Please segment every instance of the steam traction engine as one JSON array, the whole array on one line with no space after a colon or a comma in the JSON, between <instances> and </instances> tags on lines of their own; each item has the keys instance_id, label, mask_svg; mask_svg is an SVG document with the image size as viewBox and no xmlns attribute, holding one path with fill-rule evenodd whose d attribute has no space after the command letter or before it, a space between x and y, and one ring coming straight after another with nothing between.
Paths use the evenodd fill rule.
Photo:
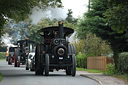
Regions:
<instances>
[{"instance_id":1,"label":"steam traction engine","mask_svg":"<svg viewBox=\"0 0 128 85\"><path fill-rule=\"evenodd\" d=\"M34 52L35 50L34 51L35 42L27 39L18 41L17 40L18 48L15 49L15 65L14 63L15 67L20 67L20 63L22 63L23 66L26 62L27 57L29 53L30 52ZM27 70L27 69L26 68L26 70Z\"/></svg>"},{"instance_id":2,"label":"steam traction engine","mask_svg":"<svg viewBox=\"0 0 128 85\"><path fill-rule=\"evenodd\" d=\"M9 52L8 61L8 65L12 65L13 62L14 64L15 58L15 49L18 47L9 47Z\"/></svg>"},{"instance_id":3,"label":"steam traction engine","mask_svg":"<svg viewBox=\"0 0 128 85\"><path fill-rule=\"evenodd\" d=\"M66 75L70 75L75 76L76 72L76 54L75 47L74 45L70 45L68 39L68 35L69 35L74 32L74 30L70 28L66 27L63 27L63 23L59 22L59 26L56 26L44 28L38 31L40 35L44 38L44 41L36 46L35 57L35 74L38 75L43 75L43 71L47 77L49 75L49 71L53 71L55 69L57 70L62 69L66 70Z\"/></svg>"}]
</instances>

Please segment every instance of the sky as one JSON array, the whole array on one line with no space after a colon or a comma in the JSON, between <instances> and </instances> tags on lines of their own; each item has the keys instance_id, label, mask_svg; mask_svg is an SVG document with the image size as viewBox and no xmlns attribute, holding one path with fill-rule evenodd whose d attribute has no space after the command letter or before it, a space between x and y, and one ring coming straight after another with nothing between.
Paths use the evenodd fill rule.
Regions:
<instances>
[{"instance_id":1,"label":"sky","mask_svg":"<svg viewBox=\"0 0 128 85\"><path fill-rule=\"evenodd\" d=\"M73 17L77 18L78 17L83 15L83 12L84 14L87 10L88 0L62 0L63 5L65 10L67 11L68 9L72 9L73 13Z\"/></svg>"}]
</instances>

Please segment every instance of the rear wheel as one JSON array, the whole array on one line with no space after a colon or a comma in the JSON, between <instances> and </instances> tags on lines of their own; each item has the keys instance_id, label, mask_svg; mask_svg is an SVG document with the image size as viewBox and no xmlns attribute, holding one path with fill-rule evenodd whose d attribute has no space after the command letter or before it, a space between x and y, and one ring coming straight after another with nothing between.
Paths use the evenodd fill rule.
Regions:
<instances>
[{"instance_id":1,"label":"rear wheel","mask_svg":"<svg viewBox=\"0 0 128 85\"><path fill-rule=\"evenodd\" d=\"M71 66L67 66L66 69L66 75L71 75ZM68 45L68 53L70 57L72 55L71 46L72 45Z\"/></svg>"},{"instance_id":2,"label":"rear wheel","mask_svg":"<svg viewBox=\"0 0 128 85\"><path fill-rule=\"evenodd\" d=\"M18 62L17 60L18 65L16 66L20 67L20 56L18 56Z\"/></svg>"},{"instance_id":3,"label":"rear wheel","mask_svg":"<svg viewBox=\"0 0 128 85\"><path fill-rule=\"evenodd\" d=\"M18 61L19 51L16 47L15 52L15 57L14 61L15 59L14 63L14 67L18 67L20 65L17 65L21 62Z\"/></svg>"},{"instance_id":4,"label":"rear wheel","mask_svg":"<svg viewBox=\"0 0 128 85\"><path fill-rule=\"evenodd\" d=\"M48 76L49 74L49 55L47 53L45 56L45 76Z\"/></svg>"},{"instance_id":5,"label":"rear wheel","mask_svg":"<svg viewBox=\"0 0 128 85\"><path fill-rule=\"evenodd\" d=\"M10 58L10 65L12 65L12 58Z\"/></svg>"},{"instance_id":6,"label":"rear wheel","mask_svg":"<svg viewBox=\"0 0 128 85\"><path fill-rule=\"evenodd\" d=\"M41 56L42 58L41 53L41 45L37 45L36 49L35 60L35 74L38 75L43 75L43 69L41 61Z\"/></svg>"},{"instance_id":7,"label":"rear wheel","mask_svg":"<svg viewBox=\"0 0 128 85\"><path fill-rule=\"evenodd\" d=\"M33 65L30 69L30 71L34 71Z\"/></svg>"},{"instance_id":8,"label":"rear wheel","mask_svg":"<svg viewBox=\"0 0 128 85\"><path fill-rule=\"evenodd\" d=\"M39 50L39 45L36 46L35 59L35 73L36 75L40 75L40 61L39 52L40 48Z\"/></svg>"},{"instance_id":9,"label":"rear wheel","mask_svg":"<svg viewBox=\"0 0 128 85\"><path fill-rule=\"evenodd\" d=\"M76 74L76 57L74 53L72 56L72 70L71 68L72 72L72 73L73 78Z\"/></svg>"},{"instance_id":10,"label":"rear wheel","mask_svg":"<svg viewBox=\"0 0 128 85\"><path fill-rule=\"evenodd\" d=\"M26 70L29 70L28 59L27 57L26 64Z\"/></svg>"},{"instance_id":11,"label":"rear wheel","mask_svg":"<svg viewBox=\"0 0 128 85\"><path fill-rule=\"evenodd\" d=\"M27 68L26 66L26 70L29 70L28 66Z\"/></svg>"},{"instance_id":12,"label":"rear wheel","mask_svg":"<svg viewBox=\"0 0 128 85\"><path fill-rule=\"evenodd\" d=\"M76 56L76 50L74 45L71 45L71 52L72 56L74 53Z\"/></svg>"},{"instance_id":13,"label":"rear wheel","mask_svg":"<svg viewBox=\"0 0 128 85\"><path fill-rule=\"evenodd\" d=\"M11 59L12 58L8 57L8 65L11 65Z\"/></svg>"},{"instance_id":14,"label":"rear wheel","mask_svg":"<svg viewBox=\"0 0 128 85\"><path fill-rule=\"evenodd\" d=\"M76 74L76 55L75 57L76 53L75 46L73 45L68 45L68 53L72 60L71 59L72 62L71 63L72 65L67 67L66 70L66 74L69 75L75 76Z\"/></svg>"}]
</instances>

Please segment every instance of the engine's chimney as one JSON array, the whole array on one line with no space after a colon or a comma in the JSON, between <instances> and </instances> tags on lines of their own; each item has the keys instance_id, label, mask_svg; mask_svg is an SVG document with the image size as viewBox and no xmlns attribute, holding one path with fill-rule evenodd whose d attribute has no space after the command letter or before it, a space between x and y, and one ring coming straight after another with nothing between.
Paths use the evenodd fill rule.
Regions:
<instances>
[{"instance_id":1,"label":"engine's chimney","mask_svg":"<svg viewBox=\"0 0 128 85\"><path fill-rule=\"evenodd\" d=\"M63 23L60 21L58 22L59 26L59 37L62 38L63 38Z\"/></svg>"},{"instance_id":2,"label":"engine's chimney","mask_svg":"<svg viewBox=\"0 0 128 85\"><path fill-rule=\"evenodd\" d=\"M26 40L26 46L28 46L28 42L29 38L24 39Z\"/></svg>"}]
</instances>

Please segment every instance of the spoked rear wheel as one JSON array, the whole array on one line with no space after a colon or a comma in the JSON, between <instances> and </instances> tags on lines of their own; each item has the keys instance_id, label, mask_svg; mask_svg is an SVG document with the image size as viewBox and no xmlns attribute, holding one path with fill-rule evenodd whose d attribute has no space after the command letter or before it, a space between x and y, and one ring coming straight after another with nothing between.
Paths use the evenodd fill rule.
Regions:
<instances>
[{"instance_id":1,"label":"spoked rear wheel","mask_svg":"<svg viewBox=\"0 0 128 85\"><path fill-rule=\"evenodd\" d=\"M17 60L18 65L16 66L20 67L20 56L18 56L18 62Z\"/></svg>"},{"instance_id":2,"label":"spoked rear wheel","mask_svg":"<svg viewBox=\"0 0 128 85\"><path fill-rule=\"evenodd\" d=\"M41 56L42 58L41 54L42 48L41 50L41 45L37 45L36 49L35 60L35 74L38 75L43 75L43 73L44 69L43 69L41 61Z\"/></svg>"},{"instance_id":3,"label":"spoked rear wheel","mask_svg":"<svg viewBox=\"0 0 128 85\"><path fill-rule=\"evenodd\" d=\"M74 53L72 56L72 70L71 68L72 72L72 73L73 78L76 74L76 57Z\"/></svg>"},{"instance_id":4,"label":"spoked rear wheel","mask_svg":"<svg viewBox=\"0 0 128 85\"><path fill-rule=\"evenodd\" d=\"M49 55L47 53L45 56L45 76L48 76L49 74Z\"/></svg>"},{"instance_id":5,"label":"spoked rear wheel","mask_svg":"<svg viewBox=\"0 0 128 85\"><path fill-rule=\"evenodd\" d=\"M15 59L14 63L14 67L18 67L20 63L20 59L18 58L19 54L19 51L16 47L15 52L15 57L14 61Z\"/></svg>"},{"instance_id":6,"label":"spoked rear wheel","mask_svg":"<svg viewBox=\"0 0 128 85\"><path fill-rule=\"evenodd\" d=\"M11 65L11 59L12 58L8 57L8 65Z\"/></svg>"},{"instance_id":7,"label":"spoked rear wheel","mask_svg":"<svg viewBox=\"0 0 128 85\"><path fill-rule=\"evenodd\" d=\"M72 75L74 77L76 74L76 55L75 57L76 53L75 46L73 45L68 45L68 53L72 60L71 59L72 62L71 63L72 65L67 67L66 70L66 74L68 75Z\"/></svg>"},{"instance_id":8,"label":"spoked rear wheel","mask_svg":"<svg viewBox=\"0 0 128 85\"><path fill-rule=\"evenodd\" d=\"M35 55L35 73L36 75L40 75L40 61L39 52L40 48L39 50L39 45L37 45Z\"/></svg>"}]
</instances>

